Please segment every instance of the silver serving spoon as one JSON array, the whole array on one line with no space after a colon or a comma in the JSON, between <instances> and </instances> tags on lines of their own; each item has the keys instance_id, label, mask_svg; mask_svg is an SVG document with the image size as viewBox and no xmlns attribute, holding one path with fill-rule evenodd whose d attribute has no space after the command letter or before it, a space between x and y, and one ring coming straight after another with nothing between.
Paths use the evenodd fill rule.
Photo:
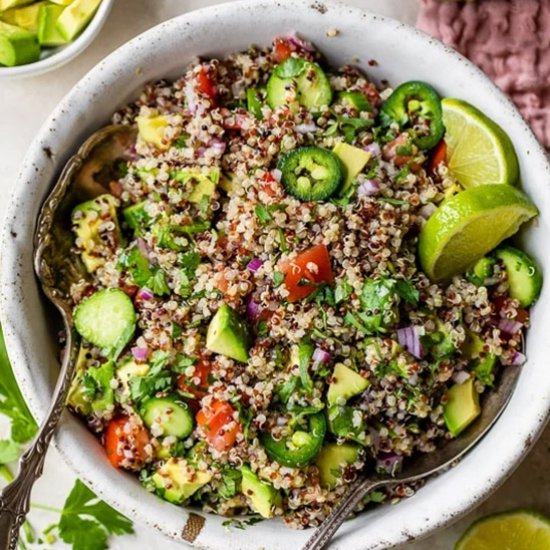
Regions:
<instances>
[{"instance_id":1,"label":"silver serving spoon","mask_svg":"<svg viewBox=\"0 0 550 550\"><path fill-rule=\"evenodd\" d=\"M302 550L321 550L327 547L336 532L345 520L350 516L365 497L372 491L379 488L418 481L435 474L453 465L453 463L462 457L482 439L499 417L505 408L512 394L521 370L519 367L510 366L504 369L500 382L496 390L487 395L482 407L482 413L474 423L462 434L457 438L443 445L433 453L418 455L408 461L403 471L393 477L389 475L383 476L374 475L360 479L352 485L348 492L344 496L307 542Z\"/></svg>"},{"instance_id":2,"label":"silver serving spoon","mask_svg":"<svg viewBox=\"0 0 550 550\"><path fill-rule=\"evenodd\" d=\"M125 126L108 126L93 134L67 163L59 179L43 205L37 221L34 243L34 268L45 295L54 305L62 316L66 337L66 344L62 353L61 367L49 411L33 441L20 459L18 473L14 480L0 492L0 550L16 550L21 527L29 510L31 490L36 480L41 476L48 447L65 406L73 375L78 350L79 338L74 328L69 293L70 284L88 276L79 259L71 251L74 241L71 229L70 213L75 204L95 197L108 191L109 175L114 168L115 161L121 158L127 158L128 151L135 142L136 129Z\"/></svg>"}]
</instances>

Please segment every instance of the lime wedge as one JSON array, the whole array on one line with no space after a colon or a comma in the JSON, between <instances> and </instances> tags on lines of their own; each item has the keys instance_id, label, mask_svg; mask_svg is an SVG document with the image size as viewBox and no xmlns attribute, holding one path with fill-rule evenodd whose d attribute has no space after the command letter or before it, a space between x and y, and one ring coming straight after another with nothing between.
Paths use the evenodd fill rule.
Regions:
<instances>
[{"instance_id":1,"label":"lime wedge","mask_svg":"<svg viewBox=\"0 0 550 550\"><path fill-rule=\"evenodd\" d=\"M466 532L456 545L454 550L548 550L550 546L550 520L540 514L527 510L518 510L505 513L493 515L475 522Z\"/></svg>"},{"instance_id":2,"label":"lime wedge","mask_svg":"<svg viewBox=\"0 0 550 550\"><path fill-rule=\"evenodd\" d=\"M443 119L446 128L445 139L447 146L447 163L451 172L462 185L466 188L483 184L502 184L515 185L519 177L519 169L517 157L512 142L502 128L476 108L462 100L450 98L442 99Z\"/></svg>"},{"instance_id":3,"label":"lime wedge","mask_svg":"<svg viewBox=\"0 0 550 550\"><path fill-rule=\"evenodd\" d=\"M445 200L431 216L421 230L419 238L419 257L422 268L433 281L445 280L463 272L479 259L492 250L502 241L515 233L524 222L537 215L538 211L536 207L522 191L510 186L493 184L470 188Z\"/></svg>"}]
</instances>

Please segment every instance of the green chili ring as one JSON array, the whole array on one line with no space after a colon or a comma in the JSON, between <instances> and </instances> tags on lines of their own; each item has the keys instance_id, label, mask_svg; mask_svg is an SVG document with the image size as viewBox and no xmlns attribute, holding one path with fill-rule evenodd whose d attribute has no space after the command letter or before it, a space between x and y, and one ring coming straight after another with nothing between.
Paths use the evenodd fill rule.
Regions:
<instances>
[{"instance_id":1,"label":"green chili ring","mask_svg":"<svg viewBox=\"0 0 550 550\"><path fill-rule=\"evenodd\" d=\"M429 134L416 136L413 139L413 143L422 150L432 149L443 137L445 130L440 97L433 87L426 83L418 81L408 81L397 87L383 105L381 111L382 117L397 122L402 129L412 128L411 115L418 115L429 122Z\"/></svg>"},{"instance_id":2,"label":"green chili ring","mask_svg":"<svg viewBox=\"0 0 550 550\"><path fill-rule=\"evenodd\" d=\"M260 436L260 441L270 458L276 461L283 466L294 467L304 467L318 454L321 449L324 439L327 427L326 419L324 413L317 413L308 417L308 432L300 430L295 432L290 436L277 441L269 434L265 433Z\"/></svg>"}]
</instances>

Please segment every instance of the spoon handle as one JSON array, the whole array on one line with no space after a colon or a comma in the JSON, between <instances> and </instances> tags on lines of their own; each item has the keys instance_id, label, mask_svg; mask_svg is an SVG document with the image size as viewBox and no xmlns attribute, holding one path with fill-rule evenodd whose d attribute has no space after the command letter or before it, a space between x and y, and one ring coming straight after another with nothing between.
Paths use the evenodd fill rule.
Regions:
<instances>
[{"instance_id":1,"label":"spoon handle","mask_svg":"<svg viewBox=\"0 0 550 550\"><path fill-rule=\"evenodd\" d=\"M356 508L366 495L375 489L387 485L398 483L395 479L366 478L353 485L349 490L308 540L302 550L322 550L326 548L333 536L347 518Z\"/></svg>"},{"instance_id":2,"label":"spoon handle","mask_svg":"<svg viewBox=\"0 0 550 550\"><path fill-rule=\"evenodd\" d=\"M75 340L71 330L68 334L67 346L64 350L60 374L54 392L52 405L35 438L20 458L19 465L19 470L14 480L5 487L0 493L0 550L17 550L20 529L30 508L30 498L33 485L42 474L47 451L61 416L65 408L65 404L72 380L72 371L71 366L75 365L76 346L72 344Z\"/></svg>"}]
</instances>

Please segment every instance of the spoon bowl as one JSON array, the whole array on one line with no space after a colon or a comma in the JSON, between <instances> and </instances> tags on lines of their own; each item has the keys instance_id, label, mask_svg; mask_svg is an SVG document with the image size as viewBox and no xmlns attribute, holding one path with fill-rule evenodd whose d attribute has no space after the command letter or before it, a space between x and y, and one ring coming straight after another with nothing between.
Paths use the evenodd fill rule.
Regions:
<instances>
[{"instance_id":1,"label":"spoon bowl","mask_svg":"<svg viewBox=\"0 0 550 550\"><path fill-rule=\"evenodd\" d=\"M75 369L79 338L74 327L70 297L70 285L88 276L83 265L76 255L71 253L74 239L71 229L71 210L78 203L95 197L108 190L109 177L117 160L125 157L135 140L136 129L126 126L108 126L93 134L82 146L76 155L69 160L56 184L42 207L37 222L34 243L34 268L44 293L61 314L66 340L61 356L61 367L49 411L42 423L35 438L20 459L18 474L13 481L0 492L0 550L17 550L19 531L30 508L30 496L34 483L42 473L47 451L65 406Z\"/></svg>"}]
</instances>

